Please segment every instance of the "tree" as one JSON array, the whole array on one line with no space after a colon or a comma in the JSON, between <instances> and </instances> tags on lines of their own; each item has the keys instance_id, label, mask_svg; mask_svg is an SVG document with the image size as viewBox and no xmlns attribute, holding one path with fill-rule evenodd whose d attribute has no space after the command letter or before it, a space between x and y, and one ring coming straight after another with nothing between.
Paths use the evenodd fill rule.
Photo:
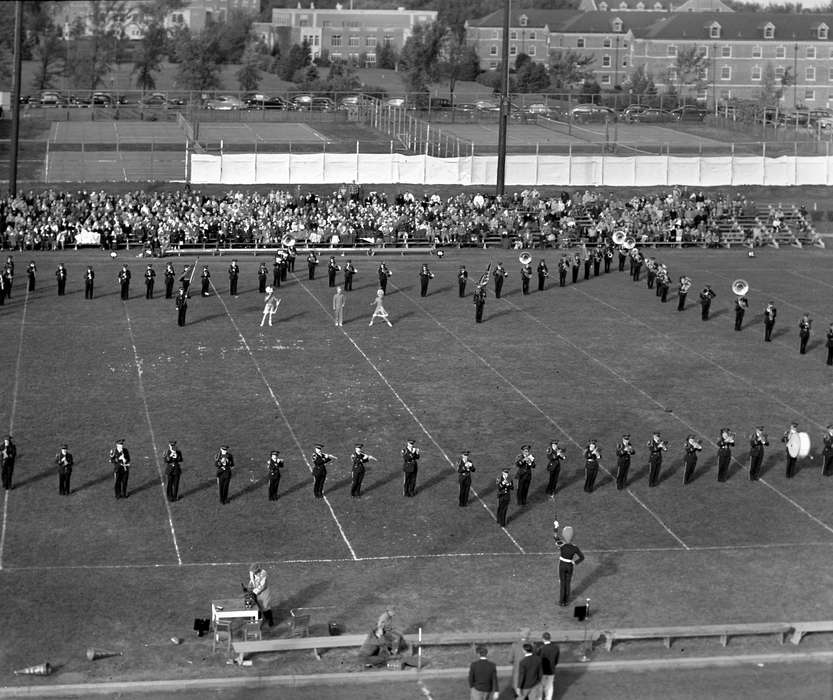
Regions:
<instances>
[{"instance_id":1,"label":"tree","mask_svg":"<svg viewBox=\"0 0 833 700\"><path fill-rule=\"evenodd\" d=\"M674 68L676 80L677 87L677 93L681 95L685 86L699 90L705 86L705 77L707 65L706 50L694 45L690 47L678 47Z\"/></svg>"},{"instance_id":2,"label":"tree","mask_svg":"<svg viewBox=\"0 0 833 700\"><path fill-rule=\"evenodd\" d=\"M624 87L628 89L633 95L642 96L656 95L656 88L651 73L646 71L644 65L639 65L634 69L626 80Z\"/></svg>"},{"instance_id":3,"label":"tree","mask_svg":"<svg viewBox=\"0 0 833 700\"><path fill-rule=\"evenodd\" d=\"M226 21L222 23L213 21L206 25L205 31L215 47L216 53L215 59L218 64L229 63L236 64L241 62L244 51L250 42L253 19L251 15L240 10L234 10L229 13Z\"/></svg>"},{"instance_id":4,"label":"tree","mask_svg":"<svg viewBox=\"0 0 833 700\"><path fill-rule=\"evenodd\" d=\"M135 85L142 90L152 90L156 87L155 76L161 66L161 59L164 54L167 42L167 33L163 26L155 19L153 19L143 27L143 36L135 53L132 73L135 77Z\"/></svg>"},{"instance_id":5,"label":"tree","mask_svg":"<svg viewBox=\"0 0 833 700\"><path fill-rule=\"evenodd\" d=\"M779 85L775 75L775 71L772 62L766 62L762 75L761 88L758 98L759 105L763 108L769 108L777 106L783 94L783 86Z\"/></svg>"},{"instance_id":6,"label":"tree","mask_svg":"<svg viewBox=\"0 0 833 700\"><path fill-rule=\"evenodd\" d=\"M177 74L177 81L183 88L201 92L221 88L220 73L220 67L217 61L218 50L216 44L216 37L209 31L204 30L197 37L191 37L180 46L177 52L180 59Z\"/></svg>"},{"instance_id":7,"label":"tree","mask_svg":"<svg viewBox=\"0 0 833 700\"><path fill-rule=\"evenodd\" d=\"M439 75L448 80L452 102L456 84L458 80L471 81L475 80L480 73L479 64L479 58L473 47L467 45L451 28L447 28L443 36L440 52L438 65Z\"/></svg>"},{"instance_id":8,"label":"tree","mask_svg":"<svg viewBox=\"0 0 833 700\"><path fill-rule=\"evenodd\" d=\"M292 45L286 56L282 56L278 63L277 72L280 78L286 81L293 81L295 74L300 70L311 64L311 52L308 44L305 39L301 44L296 44Z\"/></svg>"},{"instance_id":9,"label":"tree","mask_svg":"<svg viewBox=\"0 0 833 700\"><path fill-rule=\"evenodd\" d=\"M439 60L442 49L445 30L436 21L428 24L417 24L411 35L406 41L400 54L399 67L404 85L409 97L417 107L421 107L428 102L428 84L439 79Z\"/></svg>"},{"instance_id":10,"label":"tree","mask_svg":"<svg viewBox=\"0 0 833 700\"><path fill-rule=\"evenodd\" d=\"M64 44L53 24L44 29L38 37L32 51L32 56L35 66L35 70L31 86L36 90L43 90L54 86L53 80L63 72L65 52Z\"/></svg>"},{"instance_id":11,"label":"tree","mask_svg":"<svg viewBox=\"0 0 833 700\"><path fill-rule=\"evenodd\" d=\"M261 79L261 55L256 42L250 42L247 46L242 57L242 64L236 73L236 75L240 89L244 91L253 91L257 89Z\"/></svg>"},{"instance_id":12,"label":"tree","mask_svg":"<svg viewBox=\"0 0 833 700\"><path fill-rule=\"evenodd\" d=\"M545 66L539 63L535 63L526 53L521 53L517 55L515 63L516 70L515 75L515 89L519 92L527 93L532 92L541 92L547 89L550 85L550 79Z\"/></svg>"},{"instance_id":13,"label":"tree","mask_svg":"<svg viewBox=\"0 0 833 700\"><path fill-rule=\"evenodd\" d=\"M377 67L383 69L395 69L397 65L399 58L395 49L388 41L380 47L377 43L376 49L377 59Z\"/></svg>"},{"instance_id":14,"label":"tree","mask_svg":"<svg viewBox=\"0 0 833 700\"><path fill-rule=\"evenodd\" d=\"M593 55L583 55L570 50L558 50L550 51L549 61L550 67L550 83L552 88L561 89L576 86L593 77L592 65L595 59Z\"/></svg>"}]
</instances>

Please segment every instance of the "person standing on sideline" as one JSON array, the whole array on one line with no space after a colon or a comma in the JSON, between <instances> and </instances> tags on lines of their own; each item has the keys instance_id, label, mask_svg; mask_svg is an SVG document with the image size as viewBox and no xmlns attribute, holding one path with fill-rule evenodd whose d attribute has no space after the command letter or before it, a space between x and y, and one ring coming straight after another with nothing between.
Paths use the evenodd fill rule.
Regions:
<instances>
[{"instance_id":1,"label":"person standing on sideline","mask_svg":"<svg viewBox=\"0 0 833 700\"><path fill-rule=\"evenodd\" d=\"M520 663L525 656L524 645L530 643L530 628L522 628L520 632L518 639L512 643L509 660L512 670L511 686L513 691L519 687L519 677Z\"/></svg>"},{"instance_id":2,"label":"person standing on sideline","mask_svg":"<svg viewBox=\"0 0 833 700\"><path fill-rule=\"evenodd\" d=\"M67 271L63 263L59 263L57 268L55 274L57 281L57 292L58 296L64 296L66 287L67 277Z\"/></svg>"},{"instance_id":3,"label":"person standing on sideline","mask_svg":"<svg viewBox=\"0 0 833 700\"><path fill-rule=\"evenodd\" d=\"M457 273L459 298L465 297L466 288L468 277L468 273L465 266L461 265Z\"/></svg>"},{"instance_id":4,"label":"person standing on sideline","mask_svg":"<svg viewBox=\"0 0 833 700\"><path fill-rule=\"evenodd\" d=\"M129 299L129 290L131 277L132 275L126 263L122 265L122 268L118 274L118 280L120 287L120 294L121 300L125 301Z\"/></svg>"},{"instance_id":5,"label":"person standing on sideline","mask_svg":"<svg viewBox=\"0 0 833 700\"><path fill-rule=\"evenodd\" d=\"M766 306L764 312L765 338L764 337L765 342L771 342L771 337L777 314L777 310L774 304L771 300Z\"/></svg>"},{"instance_id":6,"label":"person standing on sideline","mask_svg":"<svg viewBox=\"0 0 833 700\"><path fill-rule=\"evenodd\" d=\"M281 470L284 466L284 461L279 458L280 451L274 449L270 454L270 458L267 463L268 483L268 501L274 501L278 500L278 493L281 476Z\"/></svg>"},{"instance_id":7,"label":"person standing on sideline","mask_svg":"<svg viewBox=\"0 0 833 700\"><path fill-rule=\"evenodd\" d=\"M178 292L175 301L175 306L177 310L177 322L180 327L185 326L188 303L188 300L185 288L181 287Z\"/></svg>"},{"instance_id":8,"label":"person standing on sideline","mask_svg":"<svg viewBox=\"0 0 833 700\"><path fill-rule=\"evenodd\" d=\"M527 643L523 645L524 657L521 659L518 670L518 683L515 690L517 700L540 700L542 688L542 659L533 653L533 648L532 644Z\"/></svg>"},{"instance_id":9,"label":"person standing on sideline","mask_svg":"<svg viewBox=\"0 0 833 700\"><path fill-rule=\"evenodd\" d=\"M346 300L346 296L340 286L338 286L334 295L332 303L335 322L335 326L339 327L343 326L343 316Z\"/></svg>"},{"instance_id":10,"label":"person standing on sideline","mask_svg":"<svg viewBox=\"0 0 833 700\"><path fill-rule=\"evenodd\" d=\"M479 658L470 664L468 679L470 690L470 700L497 700L499 696L499 688L496 664L487 659L488 649L484 646L480 646L475 650Z\"/></svg>"},{"instance_id":11,"label":"person standing on sideline","mask_svg":"<svg viewBox=\"0 0 833 700\"><path fill-rule=\"evenodd\" d=\"M85 299L93 299L94 287L95 273L92 266L88 266L85 273Z\"/></svg>"},{"instance_id":12,"label":"person standing on sideline","mask_svg":"<svg viewBox=\"0 0 833 700\"><path fill-rule=\"evenodd\" d=\"M323 452L323 444L315 444L312 460L313 465L312 470L314 479L313 488L315 498L323 498L324 485L327 475L327 470L326 465L335 458L334 456Z\"/></svg>"},{"instance_id":13,"label":"person standing on sideline","mask_svg":"<svg viewBox=\"0 0 833 700\"><path fill-rule=\"evenodd\" d=\"M115 442L115 447L110 451L109 458L114 467L114 490L116 499L126 499L128 495L127 487L131 462L129 452L124 446L124 440L120 439Z\"/></svg>"},{"instance_id":14,"label":"person standing on sideline","mask_svg":"<svg viewBox=\"0 0 833 700\"><path fill-rule=\"evenodd\" d=\"M728 472L732 456L732 448L735 443L734 434L727 428L722 428L720 438L717 442L718 451L717 456L717 480L720 482L726 482L728 478Z\"/></svg>"},{"instance_id":15,"label":"person standing on sideline","mask_svg":"<svg viewBox=\"0 0 833 700\"><path fill-rule=\"evenodd\" d=\"M584 556L580 549L572 543L574 532L572 526L565 526L561 532L562 538L559 555L559 571L560 589L559 606L566 607L569 603L571 588L571 583L575 566L584 561Z\"/></svg>"},{"instance_id":16,"label":"person standing on sideline","mask_svg":"<svg viewBox=\"0 0 833 700\"><path fill-rule=\"evenodd\" d=\"M28 264L26 272L28 281L28 286L27 288L30 293L35 291L36 281L36 274L37 268L34 261L30 261L30 263Z\"/></svg>"},{"instance_id":17,"label":"person standing on sideline","mask_svg":"<svg viewBox=\"0 0 833 700\"><path fill-rule=\"evenodd\" d=\"M152 299L155 282L156 273L151 264L148 264L144 273L145 284L146 286L146 290L145 299Z\"/></svg>"},{"instance_id":18,"label":"person standing on sideline","mask_svg":"<svg viewBox=\"0 0 833 700\"><path fill-rule=\"evenodd\" d=\"M485 287L478 284L473 296L473 301L475 305L475 319L476 323L483 323L483 313L486 301L486 291Z\"/></svg>"},{"instance_id":19,"label":"person standing on sideline","mask_svg":"<svg viewBox=\"0 0 833 700\"><path fill-rule=\"evenodd\" d=\"M501 527L505 527L507 523L508 508L511 501L511 495L514 485L509 469L505 468L497 478L496 482L498 502L496 520Z\"/></svg>"},{"instance_id":20,"label":"person standing on sideline","mask_svg":"<svg viewBox=\"0 0 833 700\"><path fill-rule=\"evenodd\" d=\"M389 315L383 306L384 298L384 291L380 289L377 291L375 299L370 304L375 306L375 307L368 326L372 326L374 319L381 318L386 322L389 327L393 327L389 320Z\"/></svg>"},{"instance_id":21,"label":"person standing on sideline","mask_svg":"<svg viewBox=\"0 0 833 700\"><path fill-rule=\"evenodd\" d=\"M68 444L62 444L55 458L55 462L58 468L59 484L59 495L70 495L70 484L73 465L74 462L72 454L68 451Z\"/></svg>"},{"instance_id":22,"label":"person standing on sideline","mask_svg":"<svg viewBox=\"0 0 833 700\"><path fill-rule=\"evenodd\" d=\"M273 617L271 607L271 596L268 584L268 576L266 571L258 564L254 564L250 567L249 576L249 589L251 593L255 595L258 608L269 627L273 627Z\"/></svg>"},{"instance_id":23,"label":"person standing on sideline","mask_svg":"<svg viewBox=\"0 0 833 700\"><path fill-rule=\"evenodd\" d=\"M404 476L403 481L403 493L404 497L414 497L416 492L416 483L418 471L418 462L420 458L420 450L416 446L414 440L408 440L405 448L402 449L403 467Z\"/></svg>"},{"instance_id":24,"label":"person standing on sideline","mask_svg":"<svg viewBox=\"0 0 833 700\"><path fill-rule=\"evenodd\" d=\"M559 646L551 641L551 634L545 631L542 635L542 642L536 651L537 655L541 657L542 663L542 694L543 700L552 700L554 693L555 670L559 661L560 651Z\"/></svg>"},{"instance_id":25,"label":"person standing on sideline","mask_svg":"<svg viewBox=\"0 0 833 700\"><path fill-rule=\"evenodd\" d=\"M0 446L0 473L2 476L2 489L9 490L13 489L13 476L17 452L15 444L11 435L7 435Z\"/></svg>"},{"instance_id":26,"label":"person standing on sideline","mask_svg":"<svg viewBox=\"0 0 833 700\"><path fill-rule=\"evenodd\" d=\"M457 464L459 491L459 496L458 503L460 507L466 507L468 502L471 486L472 479L471 474L477 470L469 458L470 450L463 450Z\"/></svg>"},{"instance_id":27,"label":"person standing on sideline","mask_svg":"<svg viewBox=\"0 0 833 700\"><path fill-rule=\"evenodd\" d=\"M764 448L769 445L768 439L763 426L757 426L750 440L750 467L749 478L754 481L759 479L765 451Z\"/></svg>"},{"instance_id":28,"label":"person standing on sideline","mask_svg":"<svg viewBox=\"0 0 833 700\"><path fill-rule=\"evenodd\" d=\"M169 502L176 502L178 498L179 485L181 476L181 466L183 459L182 453L177 447L177 442L174 440L170 440L163 459L166 465L166 497Z\"/></svg>"},{"instance_id":29,"label":"person standing on sideline","mask_svg":"<svg viewBox=\"0 0 833 700\"><path fill-rule=\"evenodd\" d=\"M226 505L229 501L228 493L234 465L234 460L233 456L229 451L228 445L222 445L215 457L215 473L218 485L220 504Z\"/></svg>"},{"instance_id":30,"label":"person standing on sideline","mask_svg":"<svg viewBox=\"0 0 833 700\"><path fill-rule=\"evenodd\" d=\"M557 440L553 439L547 449L547 470L549 475L546 489L546 493L551 499L555 499L561 466L561 462L566 459L565 452L560 448Z\"/></svg>"},{"instance_id":31,"label":"person standing on sideline","mask_svg":"<svg viewBox=\"0 0 833 700\"><path fill-rule=\"evenodd\" d=\"M168 262L164 272L165 294L165 298L169 299L173 298L173 287L175 282L176 276L174 267L172 263Z\"/></svg>"},{"instance_id":32,"label":"person standing on sideline","mask_svg":"<svg viewBox=\"0 0 833 700\"><path fill-rule=\"evenodd\" d=\"M518 506L527 506L528 494L531 483L532 471L535 467L535 459L531 452L531 445L523 445L521 454L516 457L515 465L517 470L516 475L517 483L516 502Z\"/></svg>"},{"instance_id":33,"label":"person standing on sideline","mask_svg":"<svg viewBox=\"0 0 833 700\"><path fill-rule=\"evenodd\" d=\"M800 349L800 354L806 354L807 344L810 337L812 322L807 312L802 317L799 323Z\"/></svg>"},{"instance_id":34,"label":"person standing on sideline","mask_svg":"<svg viewBox=\"0 0 833 700\"><path fill-rule=\"evenodd\" d=\"M229 285L229 295L235 297L238 295L237 290L239 275L239 268L237 260L233 259L228 269Z\"/></svg>"}]
</instances>

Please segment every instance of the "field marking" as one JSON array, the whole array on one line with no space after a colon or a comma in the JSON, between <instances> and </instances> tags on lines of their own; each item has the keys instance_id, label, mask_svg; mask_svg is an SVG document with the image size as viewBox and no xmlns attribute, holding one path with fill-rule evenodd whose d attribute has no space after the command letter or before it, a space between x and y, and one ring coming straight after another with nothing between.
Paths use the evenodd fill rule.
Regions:
<instances>
[{"instance_id":1,"label":"field marking","mask_svg":"<svg viewBox=\"0 0 833 700\"><path fill-rule=\"evenodd\" d=\"M400 404L416 423L420 429L437 449L452 469L456 469L456 465L449 457L433 436L376 365L359 346L348 332L342 326L338 328L371 367L396 398ZM330 319L334 318L323 304L296 275L294 275L300 285L316 302ZM475 489L471 486L471 491L493 520L497 519L495 514ZM522 553L526 552L518 541L510 533L504 525L500 527L514 545Z\"/></svg>"},{"instance_id":2,"label":"field marking","mask_svg":"<svg viewBox=\"0 0 833 700\"><path fill-rule=\"evenodd\" d=\"M558 557L558 551L504 551L500 552L471 552L389 555L358 557L342 557L274 560L262 559L262 563L269 565L303 565L387 562L403 560L463 559L517 557L523 558ZM821 542L799 542L723 545L691 545L685 550L678 546L622 548L583 548L583 552L590 554L609 554L613 555L681 553L694 554L701 552L786 549L791 550L806 548L833 548L833 541ZM248 566L251 562L245 561L198 562L184 562L180 565L172 563L74 564L60 565L33 565L8 567L4 569L7 573L34 571L91 570L125 570L209 568Z\"/></svg>"},{"instance_id":3,"label":"field marking","mask_svg":"<svg viewBox=\"0 0 833 700\"><path fill-rule=\"evenodd\" d=\"M154 460L159 478L164 503L166 508L169 526L178 565L182 566L182 559L173 521L171 508L167 496L164 477L159 458L159 453L147 400L147 395L144 387L142 362L139 356L135 341L131 319L126 304L123 304L127 325L127 329L133 353L135 366L137 371L139 395L142 403L151 440L151 446L153 450Z\"/></svg>"},{"instance_id":4,"label":"field marking","mask_svg":"<svg viewBox=\"0 0 833 700\"><path fill-rule=\"evenodd\" d=\"M9 435L13 435L14 425L16 415L18 394L20 378L20 371L23 347L24 333L28 308L29 295L28 284L27 284L20 325L20 329L14 375L14 381L10 406L9 431ZM0 570L3 570L3 559L7 527L8 504L9 498L9 491L5 491L3 505L2 522L0 525Z\"/></svg>"},{"instance_id":5,"label":"field marking","mask_svg":"<svg viewBox=\"0 0 833 700\"><path fill-rule=\"evenodd\" d=\"M561 433L581 451L583 450L582 446L576 441L570 433L542 409L538 404L533 401L507 377L493 366L453 331L449 329L421 306L401 288L395 287L399 292L443 330L454 338L461 345L497 376L501 378L507 385ZM627 493L660 524L665 531L685 549L689 549L688 545L664 523L662 519L637 497L629 488ZM615 479L610 471L600 464L600 468L611 477Z\"/></svg>"},{"instance_id":6,"label":"field marking","mask_svg":"<svg viewBox=\"0 0 833 700\"><path fill-rule=\"evenodd\" d=\"M319 140L319 141L327 143L328 139L318 131L305 123L298 123L298 126L302 127L302 130L306 131Z\"/></svg>"},{"instance_id":7,"label":"field marking","mask_svg":"<svg viewBox=\"0 0 833 700\"><path fill-rule=\"evenodd\" d=\"M675 344L706 361L723 372L737 379L761 393L767 398L772 399L794 413L805 418L811 423L823 428L821 424L785 403L776 397L763 391L756 385L695 350L666 333L633 316L626 311L582 290L578 289L577 292L635 321L656 333L665 337ZM768 487L812 520L829 532L833 535L833 527L821 520L769 482L765 478L760 478L759 482ZM689 424L676 414L672 413L675 418L685 425ZM746 470L745 465L741 464L733 455L731 460ZM716 443L708 438L703 438L708 442L716 447Z\"/></svg>"},{"instance_id":8,"label":"field marking","mask_svg":"<svg viewBox=\"0 0 833 700\"><path fill-rule=\"evenodd\" d=\"M264 374L260 365L253 353L249 344L229 310L225 302L214 284L213 280L209 280L216 298L222 306L226 315L237 333L258 374L266 387L285 424L296 447L308 469L312 474L312 467L292 426L278 398ZM342 538L350 553L353 560L357 561L358 557L341 524L328 497L324 495L323 500L329 510Z\"/></svg>"},{"instance_id":9,"label":"field marking","mask_svg":"<svg viewBox=\"0 0 833 700\"><path fill-rule=\"evenodd\" d=\"M833 285L822 281L822 280L795 272L791 270L787 271L787 273L793 276L811 281L820 284L829 288L833 288Z\"/></svg>"}]
</instances>

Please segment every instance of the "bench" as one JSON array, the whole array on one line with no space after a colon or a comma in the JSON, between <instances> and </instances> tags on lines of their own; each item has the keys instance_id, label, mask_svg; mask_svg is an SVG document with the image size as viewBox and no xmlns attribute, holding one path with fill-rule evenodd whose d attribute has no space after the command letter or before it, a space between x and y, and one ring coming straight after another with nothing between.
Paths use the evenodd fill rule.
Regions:
<instances>
[{"instance_id":1,"label":"bench","mask_svg":"<svg viewBox=\"0 0 833 700\"><path fill-rule=\"evenodd\" d=\"M812 622L798 622L792 624L793 632L791 639L792 644L796 645L800 643L805 634L816 632L833 632L833 621L816 621Z\"/></svg>"},{"instance_id":2,"label":"bench","mask_svg":"<svg viewBox=\"0 0 833 700\"><path fill-rule=\"evenodd\" d=\"M316 658L320 658L320 650L340 648L361 647L367 635L349 635L314 637L302 637L284 638L255 641L236 641L232 643L232 648L237 660L237 663L241 665L247 654L266 652L280 652L304 650L312 650Z\"/></svg>"},{"instance_id":3,"label":"bench","mask_svg":"<svg viewBox=\"0 0 833 700\"><path fill-rule=\"evenodd\" d=\"M673 639L703 637L720 637L722 646L727 646L729 638L733 636L776 635L782 645L786 636L795 627L788 623L741 623L737 624L707 625L699 626L636 628L604 631L606 651L611 651L615 641L647 639L663 639L666 648L670 648ZM826 623L831 631L833 631L833 623ZM806 623L811 625L816 623Z\"/></svg>"}]
</instances>

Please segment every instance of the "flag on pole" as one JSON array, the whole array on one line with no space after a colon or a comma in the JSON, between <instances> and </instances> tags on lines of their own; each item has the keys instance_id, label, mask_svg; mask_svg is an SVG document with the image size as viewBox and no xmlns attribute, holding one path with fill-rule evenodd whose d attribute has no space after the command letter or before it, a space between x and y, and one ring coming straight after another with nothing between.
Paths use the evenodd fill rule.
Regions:
<instances>
[{"instance_id":1,"label":"flag on pole","mask_svg":"<svg viewBox=\"0 0 833 700\"><path fill-rule=\"evenodd\" d=\"M478 286L484 287L488 285L491 273L492 262L491 259L484 272L481 276L478 282Z\"/></svg>"}]
</instances>

